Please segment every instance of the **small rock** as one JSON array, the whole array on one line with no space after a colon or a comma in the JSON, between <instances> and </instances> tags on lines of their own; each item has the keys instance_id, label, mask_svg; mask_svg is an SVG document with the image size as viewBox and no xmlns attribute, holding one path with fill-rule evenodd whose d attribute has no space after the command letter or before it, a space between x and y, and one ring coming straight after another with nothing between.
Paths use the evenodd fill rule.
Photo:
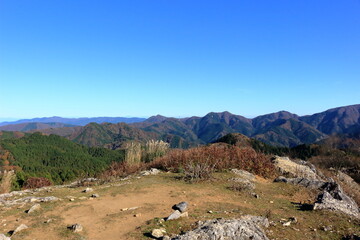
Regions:
<instances>
[{"instance_id":1,"label":"small rock","mask_svg":"<svg viewBox=\"0 0 360 240\"><path fill-rule=\"evenodd\" d=\"M208 212L209 214L213 214L213 211L209 210Z\"/></svg>"},{"instance_id":2,"label":"small rock","mask_svg":"<svg viewBox=\"0 0 360 240\"><path fill-rule=\"evenodd\" d=\"M255 193L251 193L251 195L255 198L259 199L261 197L259 195Z\"/></svg>"},{"instance_id":3,"label":"small rock","mask_svg":"<svg viewBox=\"0 0 360 240\"><path fill-rule=\"evenodd\" d=\"M293 223L297 223L298 221L296 217L290 217L289 220Z\"/></svg>"},{"instance_id":4,"label":"small rock","mask_svg":"<svg viewBox=\"0 0 360 240\"><path fill-rule=\"evenodd\" d=\"M72 202L76 200L74 198L70 198L70 199L68 200Z\"/></svg>"},{"instance_id":5,"label":"small rock","mask_svg":"<svg viewBox=\"0 0 360 240\"><path fill-rule=\"evenodd\" d=\"M74 224L70 226L68 226L68 230L69 229L74 232L77 233L77 232L81 232L83 230L83 226L80 224Z\"/></svg>"},{"instance_id":6,"label":"small rock","mask_svg":"<svg viewBox=\"0 0 360 240\"><path fill-rule=\"evenodd\" d=\"M138 209L140 207L133 207L126 209L129 210L129 211Z\"/></svg>"},{"instance_id":7,"label":"small rock","mask_svg":"<svg viewBox=\"0 0 360 240\"><path fill-rule=\"evenodd\" d=\"M92 192L94 190L91 188L86 188L86 189L82 191L85 193Z\"/></svg>"},{"instance_id":8,"label":"small rock","mask_svg":"<svg viewBox=\"0 0 360 240\"><path fill-rule=\"evenodd\" d=\"M286 221L288 222L283 223L283 226L290 226L291 225L291 221Z\"/></svg>"},{"instance_id":9,"label":"small rock","mask_svg":"<svg viewBox=\"0 0 360 240\"><path fill-rule=\"evenodd\" d=\"M274 202L273 201L269 201L269 203L273 204Z\"/></svg>"},{"instance_id":10,"label":"small rock","mask_svg":"<svg viewBox=\"0 0 360 240\"><path fill-rule=\"evenodd\" d=\"M181 202L177 204L172 207L174 210L179 210L180 212L184 212L187 208L188 207L188 203L186 202Z\"/></svg>"},{"instance_id":11,"label":"small rock","mask_svg":"<svg viewBox=\"0 0 360 240\"><path fill-rule=\"evenodd\" d=\"M92 194L91 197L94 198L99 198L100 197L99 194Z\"/></svg>"},{"instance_id":12,"label":"small rock","mask_svg":"<svg viewBox=\"0 0 360 240\"><path fill-rule=\"evenodd\" d=\"M44 223L48 223L52 222L52 219L49 219L44 222Z\"/></svg>"},{"instance_id":13,"label":"small rock","mask_svg":"<svg viewBox=\"0 0 360 240\"><path fill-rule=\"evenodd\" d=\"M332 226L331 225L329 226L322 226L321 229L322 230L326 232L327 231L331 231L332 230Z\"/></svg>"},{"instance_id":14,"label":"small rock","mask_svg":"<svg viewBox=\"0 0 360 240\"><path fill-rule=\"evenodd\" d=\"M127 211L129 209L127 208L122 208L121 211Z\"/></svg>"},{"instance_id":15,"label":"small rock","mask_svg":"<svg viewBox=\"0 0 360 240\"><path fill-rule=\"evenodd\" d=\"M41 209L41 205L40 204L36 204L32 206L27 212L29 214L33 212Z\"/></svg>"},{"instance_id":16,"label":"small rock","mask_svg":"<svg viewBox=\"0 0 360 240\"><path fill-rule=\"evenodd\" d=\"M173 213L166 218L166 221L170 220L174 220L180 218L181 216L181 212L179 210L175 210Z\"/></svg>"},{"instance_id":17,"label":"small rock","mask_svg":"<svg viewBox=\"0 0 360 240\"><path fill-rule=\"evenodd\" d=\"M139 213L137 214L135 214L134 217L140 217L142 215Z\"/></svg>"},{"instance_id":18,"label":"small rock","mask_svg":"<svg viewBox=\"0 0 360 240\"><path fill-rule=\"evenodd\" d=\"M183 218L188 217L188 212L185 212L181 213L180 217Z\"/></svg>"},{"instance_id":19,"label":"small rock","mask_svg":"<svg viewBox=\"0 0 360 240\"><path fill-rule=\"evenodd\" d=\"M12 235L13 235L28 228L29 227L24 224L22 224L16 228L13 232Z\"/></svg>"},{"instance_id":20,"label":"small rock","mask_svg":"<svg viewBox=\"0 0 360 240\"><path fill-rule=\"evenodd\" d=\"M166 230L163 228L159 228L161 229L153 229L151 235L156 238L160 238L164 236L165 233L166 235Z\"/></svg>"}]
</instances>

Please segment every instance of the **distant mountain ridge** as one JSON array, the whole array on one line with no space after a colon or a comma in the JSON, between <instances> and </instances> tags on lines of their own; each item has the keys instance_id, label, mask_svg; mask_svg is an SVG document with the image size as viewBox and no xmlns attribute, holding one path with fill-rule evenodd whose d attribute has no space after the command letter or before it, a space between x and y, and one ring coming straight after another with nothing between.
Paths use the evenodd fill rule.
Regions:
<instances>
[{"instance_id":1,"label":"distant mountain ridge","mask_svg":"<svg viewBox=\"0 0 360 240\"><path fill-rule=\"evenodd\" d=\"M109 148L115 149L122 146L124 142L133 140L138 141L146 141L150 139L160 139L164 141L169 142L172 147L187 147L210 143L230 133L239 133L262 141L271 145L291 147L301 144L311 144L327 138L329 135L344 134L358 136L360 132L360 104L330 109L323 112L301 117L295 114L285 111L268 114L256 117L252 119L226 112L217 113L213 112L209 113L203 117L191 117L182 119L165 117L160 115L151 117L141 122L135 122L130 124L122 123L113 124L109 123L101 123L103 124L92 123L82 127L70 127L35 130L47 134L55 134L66 137L75 142L89 146L105 146Z\"/></svg>"},{"instance_id":2,"label":"distant mountain ridge","mask_svg":"<svg viewBox=\"0 0 360 240\"><path fill-rule=\"evenodd\" d=\"M60 123L67 124L71 125L84 126L92 122L98 123L102 123L106 122L111 123L120 123L118 122L131 123L140 122L146 120L146 118L130 117L132 118L122 117L104 117L82 118L64 118L55 116L53 117L34 118L32 119L23 119L11 122L2 122L1 121L0 126L10 125L24 123Z\"/></svg>"},{"instance_id":3,"label":"distant mountain ridge","mask_svg":"<svg viewBox=\"0 0 360 240\"><path fill-rule=\"evenodd\" d=\"M31 123L26 123L12 124L8 125L0 126L0 131L18 131L25 132L33 130L39 130L53 128L73 127L76 125L66 124L58 122L43 123L37 122L29 122Z\"/></svg>"}]
</instances>

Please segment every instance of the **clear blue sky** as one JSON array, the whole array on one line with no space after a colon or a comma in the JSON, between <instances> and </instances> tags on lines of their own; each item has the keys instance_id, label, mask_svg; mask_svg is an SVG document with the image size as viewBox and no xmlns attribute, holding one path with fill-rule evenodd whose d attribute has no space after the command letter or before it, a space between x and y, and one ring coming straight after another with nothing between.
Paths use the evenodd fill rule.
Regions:
<instances>
[{"instance_id":1,"label":"clear blue sky","mask_svg":"<svg viewBox=\"0 0 360 240\"><path fill-rule=\"evenodd\" d=\"M314 113L335 107L360 103L360 0L275 0L217 1L205 0L126 0L122 1L62 0L0 0L0 118L26 118L50 116L77 117L112 116L148 116L159 114L170 116L201 116L211 111L219 112L227 110L233 113L250 117L282 110L287 110L301 115Z\"/></svg>"}]
</instances>

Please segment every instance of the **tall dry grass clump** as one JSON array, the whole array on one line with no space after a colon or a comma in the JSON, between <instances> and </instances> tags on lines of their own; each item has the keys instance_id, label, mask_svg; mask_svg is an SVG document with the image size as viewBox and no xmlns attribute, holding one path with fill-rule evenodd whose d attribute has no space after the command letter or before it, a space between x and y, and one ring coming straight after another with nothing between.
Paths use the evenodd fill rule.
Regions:
<instances>
[{"instance_id":1,"label":"tall dry grass clump","mask_svg":"<svg viewBox=\"0 0 360 240\"><path fill-rule=\"evenodd\" d=\"M110 181L116 178L123 177L127 176L145 169L150 164L145 164L154 160L155 158L160 157L167 153L169 148L169 144L160 140L161 141L150 140L142 146L141 143L135 142L129 142L125 147L125 160L122 162L114 162L103 172L99 176L99 178L105 181Z\"/></svg>"},{"instance_id":2,"label":"tall dry grass clump","mask_svg":"<svg viewBox=\"0 0 360 240\"><path fill-rule=\"evenodd\" d=\"M135 165L140 163L141 162L142 152L141 144L137 142L130 142L126 144L125 151L125 162L129 164L130 165Z\"/></svg>"},{"instance_id":3,"label":"tall dry grass clump","mask_svg":"<svg viewBox=\"0 0 360 240\"><path fill-rule=\"evenodd\" d=\"M156 158L160 157L164 155L168 152L169 148L169 144L161 140L156 141L154 140L151 140L147 141L142 150L142 161L145 162L150 162L154 160Z\"/></svg>"}]
</instances>

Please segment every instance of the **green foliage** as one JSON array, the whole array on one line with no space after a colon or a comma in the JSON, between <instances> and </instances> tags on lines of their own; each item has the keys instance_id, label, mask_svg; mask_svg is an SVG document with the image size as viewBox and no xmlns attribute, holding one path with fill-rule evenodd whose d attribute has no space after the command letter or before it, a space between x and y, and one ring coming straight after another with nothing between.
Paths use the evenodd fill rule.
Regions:
<instances>
[{"instance_id":1,"label":"green foliage","mask_svg":"<svg viewBox=\"0 0 360 240\"><path fill-rule=\"evenodd\" d=\"M266 154L278 155L281 156L288 155L290 151L290 149L286 147L282 147L274 146L267 144L256 139L250 139L250 143L252 148L257 152L258 152Z\"/></svg>"},{"instance_id":2,"label":"green foliage","mask_svg":"<svg viewBox=\"0 0 360 240\"><path fill-rule=\"evenodd\" d=\"M317 146L310 145L304 144L302 144L295 147L291 148L291 154L290 154L292 158L299 158L305 160L306 160L314 156L316 156L320 154L320 148Z\"/></svg>"},{"instance_id":3,"label":"green foliage","mask_svg":"<svg viewBox=\"0 0 360 240\"><path fill-rule=\"evenodd\" d=\"M125 154L121 151L113 151L102 148L90 148L72 142L64 138L54 135L44 136L39 133L34 133L32 135L18 139L10 139L4 140L0 143L3 148L11 152L15 159L10 162L11 165L18 166L23 170L17 173L17 178L13 188L21 187L28 177L46 177L54 183L59 184L80 177L93 176L107 168L113 162L123 161Z\"/></svg>"}]
</instances>

